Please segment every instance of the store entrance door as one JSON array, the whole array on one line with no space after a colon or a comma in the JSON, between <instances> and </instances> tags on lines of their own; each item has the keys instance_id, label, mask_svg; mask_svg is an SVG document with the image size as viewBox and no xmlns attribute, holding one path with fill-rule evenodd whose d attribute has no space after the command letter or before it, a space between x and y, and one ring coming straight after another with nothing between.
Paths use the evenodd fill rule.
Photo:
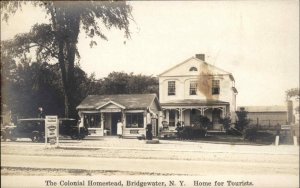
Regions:
<instances>
[{"instance_id":1,"label":"store entrance door","mask_svg":"<svg viewBox=\"0 0 300 188\"><path fill-rule=\"evenodd\" d=\"M119 119L121 122L121 113L117 112L119 113L112 113L111 120L111 135L117 135L117 124Z\"/></svg>"}]
</instances>

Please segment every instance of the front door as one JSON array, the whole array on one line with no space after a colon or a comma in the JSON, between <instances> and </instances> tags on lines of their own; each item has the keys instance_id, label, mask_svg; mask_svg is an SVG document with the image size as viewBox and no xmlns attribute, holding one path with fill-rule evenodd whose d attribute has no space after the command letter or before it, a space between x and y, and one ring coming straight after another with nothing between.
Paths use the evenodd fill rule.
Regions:
<instances>
[{"instance_id":1,"label":"front door","mask_svg":"<svg viewBox=\"0 0 300 188\"><path fill-rule=\"evenodd\" d=\"M121 122L121 113L112 113L111 120L112 120L111 123L111 135L117 135L117 124L119 119Z\"/></svg>"}]
</instances>

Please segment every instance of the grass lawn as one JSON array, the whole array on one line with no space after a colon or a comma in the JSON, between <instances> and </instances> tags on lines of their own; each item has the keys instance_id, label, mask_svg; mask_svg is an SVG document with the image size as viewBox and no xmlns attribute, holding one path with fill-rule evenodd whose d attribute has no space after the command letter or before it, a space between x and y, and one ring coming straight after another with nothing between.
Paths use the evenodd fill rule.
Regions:
<instances>
[{"instance_id":1,"label":"grass lawn","mask_svg":"<svg viewBox=\"0 0 300 188\"><path fill-rule=\"evenodd\" d=\"M225 132L208 132L205 137L197 138L192 140L206 141L211 142L218 142L234 144L255 144L266 145L270 145L275 143L275 132L273 131L258 131L256 135L256 139L254 140L250 140L246 139L245 140L243 136L226 134Z\"/></svg>"}]
</instances>

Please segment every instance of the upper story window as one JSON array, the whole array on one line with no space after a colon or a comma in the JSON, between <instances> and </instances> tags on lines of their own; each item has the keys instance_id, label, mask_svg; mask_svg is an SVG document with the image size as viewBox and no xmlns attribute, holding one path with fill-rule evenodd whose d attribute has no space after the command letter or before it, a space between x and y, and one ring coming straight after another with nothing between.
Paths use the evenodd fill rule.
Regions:
<instances>
[{"instance_id":1,"label":"upper story window","mask_svg":"<svg viewBox=\"0 0 300 188\"><path fill-rule=\"evenodd\" d=\"M192 67L188 70L191 71L198 71L196 67Z\"/></svg>"},{"instance_id":2,"label":"upper story window","mask_svg":"<svg viewBox=\"0 0 300 188\"><path fill-rule=\"evenodd\" d=\"M190 95L196 95L197 93L197 82L195 81L191 81L190 84Z\"/></svg>"},{"instance_id":3,"label":"upper story window","mask_svg":"<svg viewBox=\"0 0 300 188\"><path fill-rule=\"evenodd\" d=\"M220 93L220 80L212 80L212 95L219 95Z\"/></svg>"},{"instance_id":4,"label":"upper story window","mask_svg":"<svg viewBox=\"0 0 300 188\"><path fill-rule=\"evenodd\" d=\"M176 89L175 85L175 81L168 81L168 95L175 95Z\"/></svg>"}]
</instances>

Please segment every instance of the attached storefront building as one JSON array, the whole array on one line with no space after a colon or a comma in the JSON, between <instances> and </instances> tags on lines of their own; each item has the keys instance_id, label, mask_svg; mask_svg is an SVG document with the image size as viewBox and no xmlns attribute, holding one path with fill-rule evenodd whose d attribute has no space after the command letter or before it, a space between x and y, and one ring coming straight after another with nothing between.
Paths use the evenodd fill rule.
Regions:
<instances>
[{"instance_id":1,"label":"attached storefront building","mask_svg":"<svg viewBox=\"0 0 300 188\"><path fill-rule=\"evenodd\" d=\"M121 95L90 95L85 98L77 108L83 126L87 127L91 136L117 135L117 124L120 120L123 124L123 131L122 133L123 137L137 137L142 135L146 135L146 124L152 124L152 131L155 137L158 133L158 115L161 108L156 94L123 94Z\"/></svg>"}]
</instances>

